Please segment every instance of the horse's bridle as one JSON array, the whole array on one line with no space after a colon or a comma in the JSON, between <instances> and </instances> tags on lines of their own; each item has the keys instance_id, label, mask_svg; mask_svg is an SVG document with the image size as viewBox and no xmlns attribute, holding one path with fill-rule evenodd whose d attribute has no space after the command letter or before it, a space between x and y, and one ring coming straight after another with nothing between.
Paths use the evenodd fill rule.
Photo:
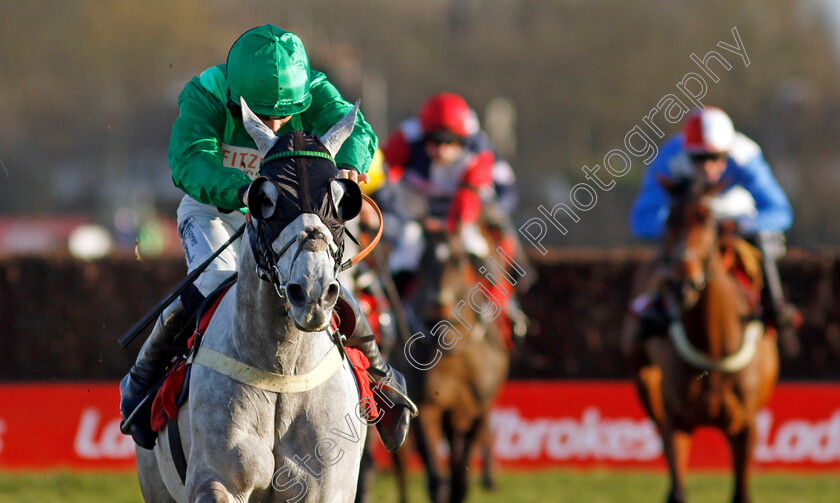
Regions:
<instances>
[{"instance_id":1,"label":"horse's bridle","mask_svg":"<svg viewBox=\"0 0 840 503\"><path fill-rule=\"evenodd\" d=\"M308 233L302 240L300 234L293 236L275 253L272 242L266 242L265 234L260 233L252 218L248 218L248 228L250 245L255 256L257 276L262 280L271 282L280 298L286 298L286 284L283 280L278 264L281 258L293 244L299 242L300 244L292 260L290 272L293 268L295 262L304 248L305 240L323 240L330 250L329 243L324 234L312 235ZM343 253L343 244L334 247L335 249L331 254L336 265L333 273L338 274L340 258Z\"/></svg>"},{"instance_id":2,"label":"horse's bridle","mask_svg":"<svg viewBox=\"0 0 840 503\"><path fill-rule=\"evenodd\" d=\"M266 241L264 234L259 233L253 218L248 215L247 224L250 244L256 260L256 274L260 279L271 282L280 298L285 298L286 285L282 280L282 276L277 265L280 259L294 243L300 240L300 246L293 257L291 269L303 248L304 242L310 239L323 239L329 250L329 243L325 237L307 235L302 241L299 235L291 237L282 247L279 251L275 252L271 243ZM352 258L342 263L341 259L344 251L344 242L334 246L335 250L331 253L335 263L334 275L356 264L369 254L379 242L383 233L384 221L381 211L378 206L369 196L362 194L362 199L371 206L379 218L379 227L375 236L368 245Z\"/></svg>"},{"instance_id":3,"label":"horse's bridle","mask_svg":"<svg viewBox=\"0 0 840 503\"><path fill-rule=\"evenodd\" d=\"M278 267L278 263L280 258L296 240L297 237L290 239L278 253L274 251L271 243L265 243L263 235L259 233L253 219L249 218L247 223L250 245L255 257L255 271L258 277L262 280L271 282L280 298L285 298L285 292L286 284L282 282L282 277Z\"/></svg>"},{"instance_id":4,"label":"horse's bridle","mask_svg":"<svg viewBox=\"0 0 840 503\"><path fill-rule=\"evenodd\" d=\"M669 280L679 284L688 284L696 290L702 290L706 285L710 276L709 268L711 253L707 254L703 258L698 258L696 252L688 248L683 244L680 244L679 257L682 264L691 263L699 264L699 274L691 274L691 271L686 271L685 278L677 278L669 274ZM669 257L669 263L675 259Z\"/></svg>"},{"instance_id":5,"label":"horse's bridle","mask_svg":"<svg viewBox=\"0 0 840 503\"><path fill-rule=\"evenodd\" d=\"M668 273L665 279L667 285L670 286L669 290L677 291L681 293L687 286L697 292L702 291L716 272L711 267L711 259L714 253L717 239L709 240L708 249L703 250L703 256L699 257L698 252L687 246L685 237L678 242L664 257L668 266ZM673 265L677 260L681 263L685 277L681 278L676 277L673 271ZM686 268L685 264L697 264L693 271ZM709 228L717 228L712 219Z\"/></svg>"}]
</instances>

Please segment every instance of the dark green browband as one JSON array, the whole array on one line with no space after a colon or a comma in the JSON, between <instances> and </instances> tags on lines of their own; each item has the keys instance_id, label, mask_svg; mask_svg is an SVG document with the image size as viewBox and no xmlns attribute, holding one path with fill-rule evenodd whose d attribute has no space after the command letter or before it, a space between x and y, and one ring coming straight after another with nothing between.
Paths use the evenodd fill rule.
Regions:
<instances>
[{"instance_id":1,"label":"dark green browband","mask_svg":"<svg viewBox=\"0 0 840 503\"><path fill-rule=\"evenodd\" d=\"M330 161L335 164L334 158L328 153L313 151L289 151L285 152L281 152L273 154L263 159L262 164L264 164L268 162L279 158L298 157L316 157L328 159Z\"/></svg>"}]
</instances>

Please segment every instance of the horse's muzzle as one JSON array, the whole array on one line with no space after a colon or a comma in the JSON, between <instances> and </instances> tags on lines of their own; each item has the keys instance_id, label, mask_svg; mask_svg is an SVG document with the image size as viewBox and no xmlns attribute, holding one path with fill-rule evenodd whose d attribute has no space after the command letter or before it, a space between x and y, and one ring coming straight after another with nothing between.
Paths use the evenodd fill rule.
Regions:
<instances>
[{"instance_id":1,"label":"horse's muzzle","mask_svg":"<svg viewBox=\"0 0 840 503\"><path fill-rule=\"evenodd\" d=\"M340 293L340 286L336 280L332 280L323 288L313 287L308 290L301 283L291 282L286 285L286 296L290 304L293 317L297 326L301 329L307 331L316 331L325 329L329 322L333 308Z\"/></svg>"}]
</instances>

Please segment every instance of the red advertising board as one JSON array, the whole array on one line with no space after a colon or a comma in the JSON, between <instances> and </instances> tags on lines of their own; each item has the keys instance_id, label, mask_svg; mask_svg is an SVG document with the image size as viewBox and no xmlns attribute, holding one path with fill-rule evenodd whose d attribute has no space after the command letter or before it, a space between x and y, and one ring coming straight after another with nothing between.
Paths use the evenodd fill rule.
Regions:
<instances>
[{"instance_id":1,"label":"red advertising board","mask_svg":"<svg viewBox=\"0 0 840 503\"><path fill-rule=\"evenodd\" d=\"M67 468L88 469L106 468L111 469L134 468L134 444L130 437L123 436L119 430L119 391L117 383L83 383L19 385L0 385L0 469L18 468L35 469L63 467Z\"/></svg>"},{"instance_id":2,"label":"red advertising board","mask_svg":"<svg viewBox=\"0 0 840 503\"><path fill-rule=\"evenodd\" d=\"M630 384L625 382L512 382L507 385L492 413L493 449L495 456L503 465L516 467L585 466L633 467L665 467L661 444L654 426L646 417ZM785 383L777 387L768 406L761 410L757 418L758 434L755 456L757 466L790 469L837 469L840 465L840 384L801 384ZM722 433L704 427L694 433L689 466L694 468L717 469L728 467L730 462L728 447Z\"/></svg>"},{"instance_id":3,"label":"red advertising board","mask_svg":"<svg viewBox=\"0 0 840 503\"><path fill-rule=\"evenodd\" d=\"M495 457L502 466L521 468L578 467L604 466L620 468L664 467L660 443L653 425L646 419L629 383L623 382L512 382L507 385L492 413L493 448ZM0 385L0 469L42 469L61 468L86 469L132 469L134 446L131 439L119 433L118 386L114 383L67 384ZM800 384L786 383L778 386L771 401L758 417L759 431L755 457L758 466L788 469L819 470L840 468L840 384ZM728 448L721 434L704 428L695 433L690 465L695 468L722 469L729 466Z\"/></svg>"}]
</instances>

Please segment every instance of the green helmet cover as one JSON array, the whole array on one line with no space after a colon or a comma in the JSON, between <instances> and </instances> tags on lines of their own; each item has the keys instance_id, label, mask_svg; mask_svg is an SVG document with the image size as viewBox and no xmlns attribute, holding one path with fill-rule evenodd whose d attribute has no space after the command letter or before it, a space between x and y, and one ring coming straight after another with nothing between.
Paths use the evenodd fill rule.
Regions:
<instances>
[{"instance_id":1,"label":"green helmet cover","mask_svg":"<svg viewBox=\"0 0 840 503\"><path fill-rule=\"evenodd\" d=\"M244 97L249 106L256 114L271 116L283 116L301 113L309 107L312 99L310 92L310 67L308 58L303 45L298 36L272 25L265 25L248 30L234 43L229 53L227 63L227 78L231 97L237 105L240 97Z\"/></svg>"}]
</instances>

